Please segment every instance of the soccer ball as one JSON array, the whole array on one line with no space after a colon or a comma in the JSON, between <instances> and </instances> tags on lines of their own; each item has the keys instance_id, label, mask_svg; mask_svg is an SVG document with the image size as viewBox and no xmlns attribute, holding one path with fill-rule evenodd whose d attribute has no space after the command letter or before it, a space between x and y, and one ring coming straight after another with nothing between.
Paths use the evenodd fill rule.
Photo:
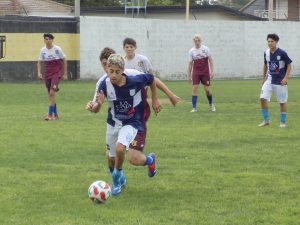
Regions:
<instances>
[{"instance_id":1,"label":"soccer ball","mask_svg":"<svg viewBox=\"0 0 300 225\"><path fill-rule=\"evenodd\" d=\"M111 195L111 188L109 184L104 181L99 180L94 182L90 185L90 186L88 190L88 196L90 199L91 200L96 203L102 203L106 202L106 201Z\"/></svg>"}]
</instances>

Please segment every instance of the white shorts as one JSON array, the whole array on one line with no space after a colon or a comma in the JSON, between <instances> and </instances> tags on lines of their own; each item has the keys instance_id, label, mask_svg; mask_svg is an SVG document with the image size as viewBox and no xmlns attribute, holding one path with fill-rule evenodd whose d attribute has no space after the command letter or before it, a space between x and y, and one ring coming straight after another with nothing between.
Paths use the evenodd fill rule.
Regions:
<instances>
[{"instance_id":1,"label":"white shorts","mask_svg":"<svg viewBox=\"0 0 300 225\"><path fill-rule=\"evenodd\" d=\"M129 148L130 143L133 141L136 135L138 130L131 126L132 125L118 126L112 126L108 124L107 123L106 136L106 140L107 148L109 152L109 157L115 157L116 155L116 144L119 143L125 146L127 151Z\"/></svg>"},{"instance_id":2,"label":"white shorts","mask_svg":"<svg viewBox=\"0 0 300 225\"><path fill-rule=\"evenodd\" d=\"M270 101L273 91L276 97L278 102L281 103L286 103L288 99L288 86L286 85L276 85L272 84L267 80L263 85L261 91L260 98L266 99L266 100Z\"/></svg>"}]
</instances>

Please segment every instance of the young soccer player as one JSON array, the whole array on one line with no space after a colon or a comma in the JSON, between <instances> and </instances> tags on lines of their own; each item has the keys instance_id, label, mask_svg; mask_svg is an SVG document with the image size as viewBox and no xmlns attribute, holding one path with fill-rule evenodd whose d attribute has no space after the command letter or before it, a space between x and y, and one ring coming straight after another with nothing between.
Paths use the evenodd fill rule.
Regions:
<instances>
[{"instance_id":1,"label":"young soccer player","mask_svg":"<svg viewBox=\"0 0 300 225\"><path fill-rule=\"evenodd\" d=\"M115 148L116 151L115 166L112 176L112 194L116 195L120 194L122 185L121 182L121 178L125 175L122 168L125 155L125 150L128 150L128 158L133 160L130 162L137 165L148 165L149 173L148 171L150 177L155 175L156 169L156 162L154 154L150 154L146 156L141 152L145 144L145 139L144 104L143 91L146 86L150 85L152 96L152 103L155 113L159 113L161 107L157 97L155 80L153 74L142 74L134 76L127 76L124 72L125 62L122 56L113 53L108 60L108 77L100 83L96 100L97 104L102 105L106 97L108 101L110 109L107 121L111 128L111 139L113 143L116 143Z\"/></svg>"},{"instance_id":2,"label":"young soccer player","mask_svg":"<svg viewBox=\"0 0 300 225\"><path fill-rule=\"evenodd\" d=\"M48 110L48 116L44 119L48 121L58 119L57 107L56 102L56 96L55 92L59 91L58 85L61 78L61 75L66 81L67 77L67 64L66 57L62 50L59 46L53 44L54 36L48 33L43 34L45 46L40 51L39 59L37 63L37 67L38 75L39 79L44 79L45 83L48 93L49 102L50 102ZM45 73L44 78L42 74L41 67L42 62L44 62L45 68Z\"/></svg>"},{"instance_id":3,"label":"young soccer player","mask_svg":"<svg viewBox=\"0 0 300 225\"><path fill-rule=\"evenodd\" d=\"M198 94L199 84L202 83L209 103L210 109L213 113L216 109L214 105L213 100L212 92L210 87L211 83L211 79L213 79L214 75L214 66L212 57L210 53L210 49L206 46L202 44L202 40L200 35L196 34L193 39L194 43L194 47L189 50L188 76L189 82L192 81L192 108L191 112L196 112L197 108Z\"/></svg>"},{"instance_id":4,"label":"young soccer player","mask_svg":"<svg viewBox=\"0 0 300 225\"><path fill-rule=\"evenodd\" d=\"M86 109L92 112L96 113L100 110L99 104L96 103L96 98L98 87L101 82L102 81L107 78L107 72L108 68L107 65L107 61L109 57L111 54L115 54L114 50L108 47L106 47L101 51L99 59L101 64L103 68L106 73L99 79L96 85L96 88L93 100L88 102L86 105ZM112 173L114 168L115 158L115 147L114 143L111 143L110 139L111 133L110 131L111 129L109 124L107 124L106 140L107 146L107 158L109 171ZM149 105L147 101L147 97L143 94L144 100L144 122L146 123L149 117L150 113L150 109ZM170 90L166 90L166 86L165 85L161 85L162 82L157 82L156 84L159 89L163 91L166 95L175 96ZM133 69L125 69L124 73L131 76L141 74L141 72ZM125 176L121 176L121 182L122 186L126 186L126 180ZM129 161L133 164L135 164L135 160L130 158L129 157ZM144 132L145 134L145 139L146 137L146 128ZM159 79L155 78L155 82ZM108 108L108 112L112 109ZM156 174L150 174L154 176Z\"/></svg>"},{"instance_id":5,"label":"young soccer player","mask_svg":"<svg viewBox=\"0 0 300 225\"><path fill-rule=\"evenodd\" d=\"M286 127L287 102L288 98L288 87L287 83L288 79L291 69L291 65L292 61L286 52L277 46L280 37L276 34L267 34L267 43L269 48L264 52L263 78L263 85L261 91L260 97L261 105L261 110L263 118L263 122L258 125L260 127L266 126L270 124L270 120L268 108L268 103L271 97L273 91L280 106L281 115L280 116L280 123L279 127L283 128Z\"/></svg>"},{"instance_id":6,"label":"young soccer player","mask_svg":"<svg viewBox=\"0 0 300 225\"><path fill-rule=\"evenodd\" d=\"M125 53L125 68L128 69L133 69L146 73L154 74L153 68L151 63L147 57L143 55L139 54L136 53L137 46L136 41L132 38L125 38L123 41L123 49ZM178 103L180 98L173 93L160 79L156 78L156 83L158 88L162 90L168 97L170 101L174 106ZM147 90L146 88L145 94L147 95ZM150 111L150 107L148 106L148 107Z\"/></svg>"}]
</instances>

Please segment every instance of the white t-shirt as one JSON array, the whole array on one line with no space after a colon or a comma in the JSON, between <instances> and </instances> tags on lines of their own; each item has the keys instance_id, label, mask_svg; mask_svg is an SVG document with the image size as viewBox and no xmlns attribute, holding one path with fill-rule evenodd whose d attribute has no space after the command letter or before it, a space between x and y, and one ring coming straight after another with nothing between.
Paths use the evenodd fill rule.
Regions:
<instances>
[{"instance_id":1,"label":"white t-shirt","mask_svg":"<svg viewBox=\"0 0 300 225\"><path fill-rule=\"evenodd\" d=\"M128 69L134 69L142 72L145 73L149 72L149 70L153 70L152 66L149 60L146 56L139 54L135 54L134 58L130 60L128 60L125 56L125 68Z\"/></svg>"},{"instance_id":2,"label":"white t-shirt","mask_svg":"<svg viewBox=\"0 0 300 225\"><path fill-rule=\"evenodd\" d=\"M59 46L55 45L52 45L54 46L50 49L48 49L45 45L42 49L41 47L39 58L40 61L50 61L54 60L63 59L66 57L62 50Z\"/></svg>"},{"instance_id":3,"label":"white t-shirt","mask_svg":"<svg viewBox=\"0 0 300 225\"><path fill-rule=\"evenodd\" d=\"M54 46L50 49L49 50L46 46L40 49L39 61L43 61L45 64L45 78L47 79L51 77L60 76L61 76L63 67L63 60L65 57L65 55L60 47L56 45L52 45Z\"/></svg>"}]
</instances>

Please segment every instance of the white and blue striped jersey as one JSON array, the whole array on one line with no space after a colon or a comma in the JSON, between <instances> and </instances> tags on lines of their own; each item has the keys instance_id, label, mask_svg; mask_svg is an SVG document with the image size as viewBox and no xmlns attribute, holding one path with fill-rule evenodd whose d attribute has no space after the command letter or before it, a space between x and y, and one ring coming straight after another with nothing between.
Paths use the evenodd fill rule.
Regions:
<instances>
[{"instance_id":1,"label":"white and blue striped jersey","mask_svg":"<svg viewBox=\"0 0 300 225\"><path fill-rule=\"evenodd\" d=\"M284 77L286 73L286 71L287 65L291 63L292 61L284 50L277 48L275 52L273 54L268 48L264 53L264 62L267 66L267 74L270 75L271 75L272 79L271 84L281 85L281 82Z\"/></svg>"},{"instance_id":2,"label":"white and blue striped jersey","mask_svg":"<svg viewBox=\"0 0 300 225\"><path fill-rule=\"evenodd\" d=\"M122 126L126 125L130 125L140 131L145 131L144 110L144 105L146 100L143 96L143 91L145 87L152 84L154 77L152 74L141 74L133 76L125 74L122 75L126 77L126 83L122 87L112 84L109 77L107 77L101 81L97 91L104 91L103 92L107 99L109 104L109 110L108 114L107 123L113 126L118 125Z\"/></svg>"},{"instance_id":3,"label":"white and blue striped jersey","mask_svg":"<svg viewBox=\"0 0 300 225\"><path fill-rule=\"evenodd\" d=\"M96 98L98 90L98 88L101 82L102 81L107 78L107 74L106 73L97 81L96 86L94 96L92 101L95 102L96 102ZM133 76L144 73L134 69L125 69L124 74L126 74L128 76Z\"/></svg>"}]
</instances>

